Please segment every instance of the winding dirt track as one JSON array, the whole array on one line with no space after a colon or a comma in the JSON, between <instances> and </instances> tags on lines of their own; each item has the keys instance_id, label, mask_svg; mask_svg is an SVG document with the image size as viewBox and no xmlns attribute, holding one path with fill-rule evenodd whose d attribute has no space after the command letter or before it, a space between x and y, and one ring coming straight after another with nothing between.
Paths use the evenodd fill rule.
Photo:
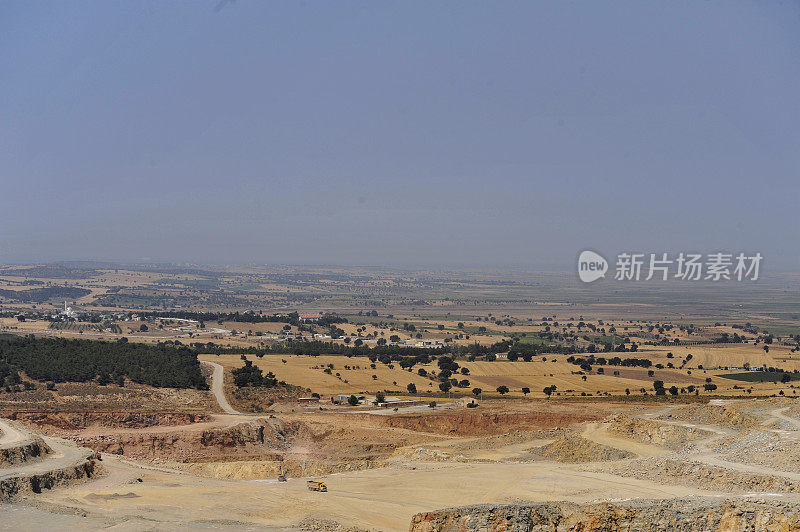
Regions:
<instances>
[{"instance_id":1,"label":"winding dirt track","mask_svg":"<svg viewBox=\"0 0 800 532\"><path fill-rule=\"evenodd\" d=\"M638 442L633 440L610 434L608 431L608 425L601 422L595 422L593 423L586 423L581 436L586 439L602 445L629 452L635 455L639 458L647 458L671 452L670 450L653 444L647 444Z\"/></svg>"},{"instance_id":2,"label":"winding dirt track","mask_svg":"<svg viewBox=\"0 0 800 532\"><path fill-rule=\"evenodd\" d=\"M219 364L208 361L200 361L200 363L209 366L213 369L211 380L211 390L215 397L221 409L227 414L244 415L244 414L234 409L227 400L224 394L224 368Z\"/></svg>"},{"instance_id":3,"label":"winding dirt track","mask_svg":"<svg viewBox=\"0 0 800 532\"><path fill-rule=\"evenodd\" d=\"M0 481L17 477L26 477L31 475L44 473L74 466L90 459L95 454L92 450L80 447L71 442L59 438L41 437L53 452L35 460L14 465L0 469ZM31 439L32 435L17 427L12 422L0 418L0 430L2 430L2 437L0 437L0 445L6 448L22 444Z\"/></svg>"},{"instance_id":4,"label":"winding dirt track","mask_svg":"<svg viewBox=\"0 0 800 532\"><path fill-rule=\"evenodd\" d=\"M0 448L11 447L18 443L26 440L27 436L22 432L16 428L13 424L6 420L0 418Z\"/></svg>"}]
</instances>

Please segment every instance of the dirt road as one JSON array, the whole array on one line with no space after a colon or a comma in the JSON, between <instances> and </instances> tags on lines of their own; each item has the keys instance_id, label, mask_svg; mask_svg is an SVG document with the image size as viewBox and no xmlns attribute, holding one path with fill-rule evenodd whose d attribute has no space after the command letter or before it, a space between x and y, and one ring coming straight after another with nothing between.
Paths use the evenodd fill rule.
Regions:
<instances>
[{"instance_id":1,"label":"dirt road","mask_svg":"<svg viewBox=\"0 0 800 532\"><path fill-rule=\"evenodd\" d=\"M224 368L219 364L207 361L200 361L201 363L211 367L213 370L211 380L211 390L215 397L221 409L228 414L243 415L242 413L232 408L228 402L224 394Z\"/></svg>"},{"instance_id":2,"label":"dirt road","mask_svg":"<svg viewBox=\"0 0 800 532\"><path fill-rule=\"evenodd\" d=\"M17 477L25 477L36 474L44 473L74 466L91 458L95 453L89 449L79 447L73 443L59 438L42 437L43 440L53 452L45 455L34 460L10 465L0 469L0 481ZM3 433L0 437L0 445L6 448L23 444L33 439L33 435L24 430L18 428L8 420L0 419L0 429Z\"/></svg>"},{"instance_id":3,"label":"dirt road","mask_svg":"<svg viewBox=\"0 0 800 532\"><path fill-rule=\"evenodd\" d=\"M9 478L34 474L43 473L73 466L89 459L95 453L88 449L79 447L66 441L55 438L43 437L44 441L54 451L40 460L13 467L5 468L0 471L0 481Z\"/></svg>"},{"instance_id":4,"label":"dirt road","mask_svg":"<svg viewBox=\"0 0 800 532\"><path fill-rule=\"evenodd\" d=\"M0 448L4 448L11 447L27 439L27 437L23 432L19 430L10 422L8 420L0 419Z\"/></svg>"},{"instance_id":5,"label":"dirt road","mask_svg":"<svg viewBox=\"0 0 800 532\"><path fill-rule=\"evenodd\" d=\"M608 425L604 423L586 423L581 436L590 441L603 445L617 449L627 451L640 458L646 458L666 454L671 450L652 444L641 443L633 440L610 434L608 431Z\"/></svg>"}]
</instances>

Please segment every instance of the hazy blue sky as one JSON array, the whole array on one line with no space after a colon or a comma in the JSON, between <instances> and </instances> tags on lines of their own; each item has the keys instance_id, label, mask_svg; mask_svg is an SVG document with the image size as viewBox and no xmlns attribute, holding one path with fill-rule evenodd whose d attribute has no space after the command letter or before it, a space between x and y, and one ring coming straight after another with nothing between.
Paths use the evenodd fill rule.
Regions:
<instances>
[{"instance_id":1,"label":"hazy blue sky","mask_svg":"<svg viewBox=\"0 0 800 532\"><path fill-rule=\"evenodd\" d=\"M658 251L761 251L765 269L800 269L800 6L796 1L576 2L270 2L242 0L222 5L217 0L174 2L5 2L0 7L0 262L85 259L462 267L571 268L580 249Z\"/></svg>"}]
</instances>

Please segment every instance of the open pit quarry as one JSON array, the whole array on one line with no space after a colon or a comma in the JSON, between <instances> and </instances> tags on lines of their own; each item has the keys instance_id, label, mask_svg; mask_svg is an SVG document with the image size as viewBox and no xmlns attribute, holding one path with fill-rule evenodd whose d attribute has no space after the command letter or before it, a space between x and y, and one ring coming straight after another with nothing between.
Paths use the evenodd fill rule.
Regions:
<instances>
[{"instance_id":1,"label":"open pit quarry","mask_svg":"<svg viewBox=\"0 0 800 532\"><path fill-rule=\"evenodd\" d=\"M37 494L57 486L73 484L78 481L91 478L98 472L96 466L96 453L89 449L80 447L71 442L54 438L43 438L9 420L0 419L0 501L8 501L27 494Z\"/></svg>"},{"instance_id":2,"label":"open pit quarry","mask_svg":"<svg viewBox=\"0 0 800 532\"><path fill-rule=\"evenodd\" d=\"M334 530L694 530L800 530L800 419L792 399L772 399L685 404L639 404L574 401L485 401L477 408L460 407L403 411L296 408L255 415L237 413L7 412L0 426L0 487L4 511L26 525L98 529L115 526L137 529L224 528ZM324 481L327 493L308 491L306 480ZM281 472L287 475L286 483L276 479Z\"/></svg>"}]
</instances>

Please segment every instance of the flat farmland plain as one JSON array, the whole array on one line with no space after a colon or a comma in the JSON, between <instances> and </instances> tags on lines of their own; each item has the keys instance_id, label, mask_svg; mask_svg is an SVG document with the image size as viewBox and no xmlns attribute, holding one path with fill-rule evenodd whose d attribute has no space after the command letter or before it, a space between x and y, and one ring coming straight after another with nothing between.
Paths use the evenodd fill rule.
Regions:
<instances>
[{"instance_id":1,"label":"flat farmland plain","mask_svg":"<svg viewBox=\"0 0 800 532\"><path fill-rule=\"evenodd\" d=\"M744 363L777 367L790 371L799 368L798 357L786 346L776 346L766 353L758 346L750 344L722 344L711 346L681 346L645 350L633 353L605 353L597 356L648 359L654 363L650 368L594 365L591 372L582 371L580 367L567 361L567 355L546 355L534 357L531 362L498 360L492 362L457 360L460 367L468 372L454 374L452 378L469 381L468 385L451 389L453 394L471 396L472 388L481 388L485 394L497 395L497 387L509 387L508 396L544 397L544 387L556 386L556 396L615 395L653 393L653 382L660 379L667 389L674 385L685 394L689 385L700 389L699 393L710 393L722 395L743 395L749 387L755 395L773 395L783 391L785 395L796 395L792 383L746 383L724 378L727 374L739 373ZM415 365L409 372L396 364L371 363L367 357L321 356L270 354L259 358L251 354L246 357L265 373L272 372L278 379L323 395L346 394L373 394L379 391L406 393L408 383L413 383L420 397L440 395L439 382L418 374L421 368L428 374L439 370L435 363ZM243 365L240 355L201 355L200 359L219 363L229 371ZM717 385L716 390L706 392L701 388L707 383ZM692 354L691 361L681 368L681 364L688 354ZM522 388L530 388L530 394L523 394ZM782 373L775 373L778 382Z\"/></svg>"}]
</instances>

